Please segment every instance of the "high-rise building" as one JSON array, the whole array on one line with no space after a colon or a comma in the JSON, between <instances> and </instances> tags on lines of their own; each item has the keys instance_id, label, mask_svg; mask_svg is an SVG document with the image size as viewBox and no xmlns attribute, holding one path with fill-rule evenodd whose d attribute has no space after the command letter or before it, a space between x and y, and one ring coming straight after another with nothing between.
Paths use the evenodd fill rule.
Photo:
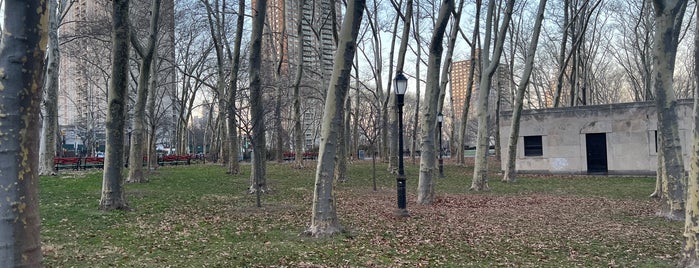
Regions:
<instances>
[{"instance_id":1,"label":"high-rise building","mask_svg":"<svg viewBox=\"0 0 699 268\"><path fill-rule=\"evenodd\" d=\"M263 41L263 68L267 69L262 73L271 79L263 79L269 83L278 83L271 88L285 85L290 87L298 67L303 66L303 75L301 79L301 86L304 103L303 104L304 148L309 149L319 144L318 135L322 113L324 94L329 82L332 72L334 54L337 46L334 33L340 26L340 3L332 0L306 0L300 8L300 0L269 0L267 9L266 26ZM296 32L299 20L301 21L301 36ZM275 77L279 79L289 81L283 82L271 78ZM298 61L300 54L302 62Z\"/></svg>"},{"instance_id":2,"label":"high-rise building","mask_svg":"<svg viewBox=\"0 0 699 268\"><path fill-rule=\"evenodd\" d=\"M83 154L88 154L104 150L106 112L107 106L107 94L111 72L111 0L76 0L67 12L60 30L60 39L62 55L59 76L58 119L61 130L64 148ZM157 71L159 99L160 114L172 114L176 108L173 99L175 93L174 50L174 0L166 0L161 3L159 39L154 65L159 66ZM151 1L141 0L133 0L131 9L133 26L137 33L147 31L148 15ZM170 128L174 129L173 122L164 122L172 118L169 116L162 116L162 122L158 122L157 143L169 143L172 131L165 129ZM127 112L133 113L133 102L127 102ZM129 90L130 94L135 93L135 83ZM137 71L138 63L133 62L132 69Z\"/></svg>"},{"instance_id":3,"label":"high-rise building","mask_svg":"<svg viewBox=\"0 0 699 268\"><path fill-rule=\"evenodd\" d=\"M465 107L468 90L467 80L470 74L471 64L471 60L465 60L452 62L450 71L451 99L453 106L453 111L456 122L452 122L456 128L462 123L460 119ZM490 118L494 118L496 109L497 97L497 89L501 89L501 99L508 100L510 84L508 75L509 71L508 66L501 64L492 79L491 84L491 91L489 95L488 106L488 113ZM476 58L473 85L469 106L467 124L476 126L477 122L476 106L479 93L480 71L480 61ZM505 101L501 103L501 110L506 109L510 106L509 102ZM475 128L471 128L467 127L467 132L475 131ZM466 145L469 145L468 138ZM468 135L467 136L472 137L475 135Z\"/></svg>"}]
</instances>

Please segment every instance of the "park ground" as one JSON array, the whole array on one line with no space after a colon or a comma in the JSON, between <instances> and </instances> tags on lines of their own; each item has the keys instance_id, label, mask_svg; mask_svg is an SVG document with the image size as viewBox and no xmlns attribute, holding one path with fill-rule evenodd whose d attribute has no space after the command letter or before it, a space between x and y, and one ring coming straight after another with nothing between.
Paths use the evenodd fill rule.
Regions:
<instances>
[{"instance_id":1,"label":"park ground","mask_svg":"<svg viewBox=\"0 0 699 268\"><path fill-rule=\"evenodd\" d=\"M672 267L677 263L681 247L683 222L671 222L656 216L660 203L648 197L654 186L654 177L544 176L523 176L517 183L504 184L494 170L490 177L490 191L481 193L468 192L473 166L462 167L449 164L445 167L446 178L436 180L436 200L432 206L420 206L415 203L418 167L406 161L409 218L394 217L396 204L395 175L386 173L386 164L377 164L377 192L372 189L371 162L353 162L349 169L349 180L335 185L339 219L346 229L346 233L330 238L313 238L300 235L309 224L316 162L308 162L306 169L293 169L290 164L268 163L267 179L271 190L262 196L262 208L255 207L255 196L248 194L250 165L242 165L242 175L226 175L224 167L216 165L166 166L149 173L149 183L125 185L131 211L102 212L98 210L102 177L100 171L61 172L59 176L41 177L40 190L44 264L48 267L386 267L572 267Z\"/></svg>"}]
</instances>

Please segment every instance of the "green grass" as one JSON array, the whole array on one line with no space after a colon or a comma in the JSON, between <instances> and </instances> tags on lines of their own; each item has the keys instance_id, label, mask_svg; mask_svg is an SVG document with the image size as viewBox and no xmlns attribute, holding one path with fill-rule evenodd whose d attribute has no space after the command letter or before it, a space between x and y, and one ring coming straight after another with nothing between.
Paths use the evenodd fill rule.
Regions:
<instances>
[{"instance_id":1,"label":"green grass","mask_svg":"<svg viewBox=\"0 0 699 268\"><path fill-rule=\"evenodd\" d=\"M482 267L501 266L536 267L602 266L671 267L677 260L681 245L682 222L670 222L655 216L659 203L646 197L654 188L654 179L641 177L537 176L521 177L517 183L503 184L495 173L491 174L490 191L481 193L468 192L472 167L445 166L446 179L437 179L435 203L430 206L415 205L418 168L407 160L406 165L410 218L395 218L395 175L387 173L385 164L377 163L377 192L372 190L372 170L369 161L351 164L348 182L336 184L338 215L348 232L333 238L315 239L298 235L309 225L313 191L315 162L308 163L310 167L299 171L285 164L268 163L268 183L272 190L262 196L263 208L256 208L254 195L248 195L249 166L243 166L243 175L227 176L223 167L212 165L164 167L148 175L149 183L126 185L128 201L133 210L125 212L102 212L97 209L100 196L101 172L69 172L53 177L42 177L40 186L43 248L47 267L268 267L272 266L305 267L373 266L386 267L406 266Z\"/></svg>"}]
</instances>

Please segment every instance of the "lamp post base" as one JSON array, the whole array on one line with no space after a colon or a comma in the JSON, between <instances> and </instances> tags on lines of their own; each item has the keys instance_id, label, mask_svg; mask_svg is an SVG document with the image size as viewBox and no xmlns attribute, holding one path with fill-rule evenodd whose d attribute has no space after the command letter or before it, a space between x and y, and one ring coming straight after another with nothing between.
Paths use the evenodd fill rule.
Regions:
<instances>
[{"instance_id":1,"label":"lamp post base","mask_svg":"<svg viewBox=\"0 0 699 268\"><path fill-rule=\"evenodd\" d=\"M445 178L443 170L443 160L440 156L439 163L439 178Z\"/></svg>"},{"instance_id":2,"label":"lamp post base","mask_svg":"<svg viewBox=\"0 0 699 268\"><path fill-rule=\"evenodd\" d=\"M397 209L394 211L394 215L397 217L401 217L402 218L406 217L410 217L410 215L407 209Z\"/></svg>"}]
</instances>

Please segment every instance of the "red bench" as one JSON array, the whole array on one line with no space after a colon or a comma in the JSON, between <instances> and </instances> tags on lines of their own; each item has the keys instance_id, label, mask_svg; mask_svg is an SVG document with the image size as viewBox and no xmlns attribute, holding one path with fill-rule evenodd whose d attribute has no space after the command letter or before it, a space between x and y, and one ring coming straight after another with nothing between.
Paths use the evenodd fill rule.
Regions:
<instances>
[{"instance_id":1,"label":"red bench","mask_svg":"<svg viewBox=\"0 0 699 268\"><path fill-rule=\"evenodd\" d=\"M54 160L54 166L56 170L65 169L69 169L78 170L80 167L80 158L76 157L55 157Z\"/></svg>"},{"instance_id":2,"label":"red bench","mask_svg":"<svg viewBox=\"0 0 699 268\"><path fill-rule=\"evenodd\" d=\"M82 165L83 169L92 168L103 168L104 166L104 158L102 157L86 157L85 159L84 157L83 167Z\"/></svg>"},{"instance_id":3,"label":"red bench","mask_svg":"<svg viewBox=\"0 0 699 268\"><path fill-rule=\"evenodd\" d=\"M191 163L191 157L188 155L165 155L158 160L158 165L162 166L166 164L173 165L180 165L178 164L190 165Z\"/></svg>"}]
</instances>

